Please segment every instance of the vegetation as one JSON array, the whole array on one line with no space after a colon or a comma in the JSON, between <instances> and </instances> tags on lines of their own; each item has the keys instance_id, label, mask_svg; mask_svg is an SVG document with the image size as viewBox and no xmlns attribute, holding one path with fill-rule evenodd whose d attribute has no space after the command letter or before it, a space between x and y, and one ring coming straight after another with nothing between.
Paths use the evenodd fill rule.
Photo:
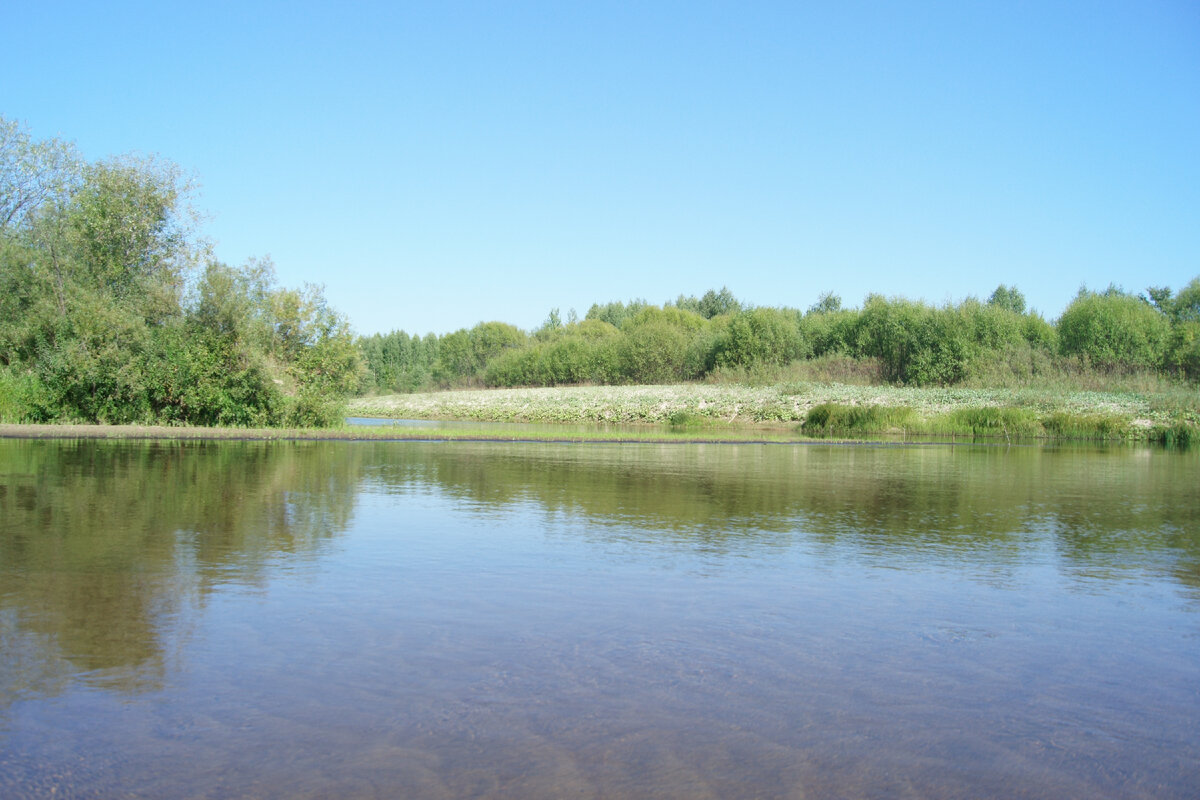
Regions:
<instances>
[{"instance_id":1,"label":"vegetation","mask_svg":"<svg viewBox=\"0 0 1200 800\"><path fill-rule=\"evenodd\" d=\"M1133 379L1185 385L1200 381L1200 281L1198 277L1177 293L1154 286L1140 297L1111 286L1102 292L1082 290L1058 320L1050 322L1028 307L1018 288L1001 284L984 303L974 298L940 306L870 294L859 309L844 308L839 297L828 292L807 310L746 306L725 289L656 306L641 300L593 305L584 319L562 322L556 309L541 328L529 333L493 321L444 336L412 337L401 331L359 340L370 377L365 389L377 392L409 392L448 388L652 384L692 381L767 383L796 379L878 383L918 387L1104 387Z\"/></svg>"},{"instance_id":2,"label":"vegetation","mask_svg":"<svg viewBox=\"0 0 1200 800\"><path fill-rule=\"evenodd\" d=\"M751 429L793 431L811 437L855 437L881 435L939 435L959 437L1147 440L1186 444L1200 425L1200 395L1188 387L1153 393L1133 391L1108 392L1014 389L925 388L800 382L759 386L708 383L658 386L606 386L450 391L359 398L350 402L351 414L373 417L524 423L619 424L655 424L708 439L725 429L731 435Z\"/></svg>"},{"instance_id":3,"label":"vegetation","mask_svg":"<svg viewBox=\"0 0 1200 800\"><path fill-rule=\"evenodd\" d=\"M725 288L656 305L641 299L592 305L583 319L554 309L536 331L493 320L443 335L396 332L353 340L347 321L327 304L319 287L280 288L269 259L233 266L216 262L196 229L189 182L176 166L158 159L127 156L89 163L64 141L34 141L20 126L0 116L0 422L93 422L237 426L324 426L339 422L349 394L407 393L441 389L702 383L763 385L818 381L889 386L1085 390L1143 383L1192 388L1200 378L1200 276L1178 291L1156 286L1137 296L1116 287L1080 293L1057 320L1048 321L1029 307L1017 287L1000 284L987 299L940 305L872 294L856 309L829 292L807 309L749 306ZM1067 430L1058 422L985 417L957 420L963 430ZM860 409L848 421L835 414L817 427L897 425ZM788 410L763 409L760 420L800 419ZM1190 424L1186 402L1177 414L1154 424Z\"/></svg>"},{"instance_id":4,"label":"vegetation","mask_svg":"<svg viewBox=\"0 0 1200 800\"><path fill-rule=\"evenodd\" d=\"M35 141L16 123L0 117L0 422L66 421L219 425L326 425L341 421L344 398L358 389L362 361L345 319L328 306L318 286L295 290L276 287L273 266L266 260L235 267L216 262L194 230L189 183L175 165L155 159L127 156L89 164L61 140Z\"/></svg>"}]
</instances>

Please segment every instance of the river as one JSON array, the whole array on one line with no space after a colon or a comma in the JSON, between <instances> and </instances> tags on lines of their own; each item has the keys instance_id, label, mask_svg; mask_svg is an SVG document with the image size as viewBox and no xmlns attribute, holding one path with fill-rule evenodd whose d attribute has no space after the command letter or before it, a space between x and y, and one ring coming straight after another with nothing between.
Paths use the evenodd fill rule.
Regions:
<instances>
[{"instance_id":1,"label":"river","mask_svg":"<svg viewBox=\"0 0 1200 800\"><path fill-rule=\"evenodd\" d=\"M1125 446L555 444L476 442L134 442L0 440L0 797L500 798L975 797L1194 798L1200 785L1200 453Z\"/></svg>"}]
</instances>

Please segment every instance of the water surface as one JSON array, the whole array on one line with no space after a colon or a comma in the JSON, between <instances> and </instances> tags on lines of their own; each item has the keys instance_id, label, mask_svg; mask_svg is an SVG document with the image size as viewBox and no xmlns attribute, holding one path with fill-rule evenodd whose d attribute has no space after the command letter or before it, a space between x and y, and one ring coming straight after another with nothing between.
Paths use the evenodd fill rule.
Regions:
<instances>
[{"instance_id":1,"label":"water surface","mask_svg":"<svg viewBox=\"0 0 1200 800\"><path fill-rule=\"evenodd\" d=\"M0 442L0 797L398 797L1195 797L1200 774L1200 457L1145 448L777 445L605 445L343 442L74 442L4 440Z\"/></svg>"}]
</instances>

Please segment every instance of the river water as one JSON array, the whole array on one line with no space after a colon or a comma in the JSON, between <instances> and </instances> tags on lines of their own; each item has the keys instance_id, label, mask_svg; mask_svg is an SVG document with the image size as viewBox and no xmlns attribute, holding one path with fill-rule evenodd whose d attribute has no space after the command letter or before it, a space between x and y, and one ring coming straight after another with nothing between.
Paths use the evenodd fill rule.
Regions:
<instances>
[{"instance_id":1,"label":"river water","mask_svg":"<svg viewBox=\"0 0 1200 800\"><path fill-rule=\"evenodd\" d=\"M500 798L975 797L1195 798L1200 791L1200 454L1147 448L1063 447L316 442L124 442L0 440L0 797Z\"/></svg>"}]
</instances>

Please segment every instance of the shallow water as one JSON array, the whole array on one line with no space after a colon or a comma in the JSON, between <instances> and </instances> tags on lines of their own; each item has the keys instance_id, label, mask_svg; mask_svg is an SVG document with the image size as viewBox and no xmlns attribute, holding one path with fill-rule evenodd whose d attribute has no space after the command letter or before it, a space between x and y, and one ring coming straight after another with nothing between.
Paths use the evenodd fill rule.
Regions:
<instances>
[{"instance_id":1,"label":"shallow water","mask_svg":"<svg viewBox=\"0 0 1200 800\"><path fill-rule=\"evenodd\" d=\"M0 796L7 797L701 797L1195 797L1200 772L1200 456L1146 448L778 445L598 445L342 442L68 442L0 440Z\"/></svg>"}]
</instances>

